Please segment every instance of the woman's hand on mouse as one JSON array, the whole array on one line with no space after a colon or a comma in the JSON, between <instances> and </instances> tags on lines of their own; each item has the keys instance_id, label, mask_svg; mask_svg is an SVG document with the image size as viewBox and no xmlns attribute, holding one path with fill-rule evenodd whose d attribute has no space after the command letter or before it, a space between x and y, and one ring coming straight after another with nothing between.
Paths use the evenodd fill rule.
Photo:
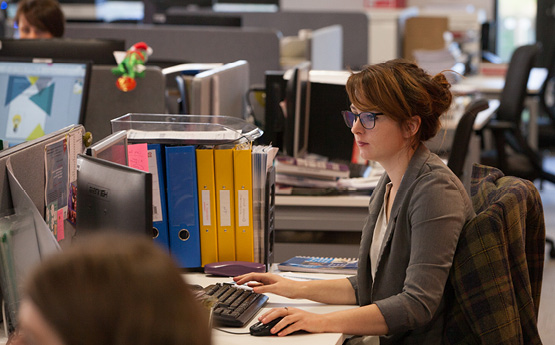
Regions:
<instances>
[{"instance_id":1,"label":"woman's hand on mouse","mask_svg":"<svg viewBox=\"0 0 555 345\"><path fill-rule=\"evenodd\" d=\"M298 292L302 282L284 278L278 275L269 273L250 273L238 276L237 276L232 279L239 285L247 284L248 286L253 288L254 292L259 293L271 293L290 298L299 298Z\"/></svg>"},{"instance_id":2,"label":"woman's hand on mouse","mask_svg":"<svg viewBox=\"0 0 555 345\"><path fill-rule=\"evenodd\" d=\"M279 317L283 318L271 329L271 333L280 336L285 336L298 331L306 331L312 333L320 333L325 332L326 328L325 323L327 322L327 318L325 314L318 314L312 313L293 307L283 307L279 308L274 308L261 315L258 319L265 324Z\"/></svg>"}]
</instances>

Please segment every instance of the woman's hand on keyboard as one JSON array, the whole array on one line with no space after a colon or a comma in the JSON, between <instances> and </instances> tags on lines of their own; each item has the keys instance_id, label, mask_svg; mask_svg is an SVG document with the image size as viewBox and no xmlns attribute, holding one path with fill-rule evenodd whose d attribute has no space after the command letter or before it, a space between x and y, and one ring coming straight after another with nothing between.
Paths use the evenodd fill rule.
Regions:
<instances>
[{"instance_id":1,"label":"woman's hand on keyboard","mask_svg":"<svg viewBox=\"0 0 555 345\"><path fill-rule=\"evenodd\" d=\"M301 287L304 282L291 280L272 273L249 273L232 278L239 285L247 284L247 286L252 287L255 293L271 293L290 298L300 298L299 293Z\"/></svg>"}]
</instances>

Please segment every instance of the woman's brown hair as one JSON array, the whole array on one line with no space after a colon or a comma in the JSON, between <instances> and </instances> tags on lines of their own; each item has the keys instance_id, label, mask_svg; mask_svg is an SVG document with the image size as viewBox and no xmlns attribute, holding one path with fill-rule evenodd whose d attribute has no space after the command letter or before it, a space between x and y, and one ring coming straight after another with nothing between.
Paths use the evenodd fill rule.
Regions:
<instances>
[{"instance_id":1,"label":"woman's brown hair","mask_svg":"<svg viewBox=\"0 0 555 345\"><path fill-rule=\"evenodd\" d=\"M50 32L53 37L63 37L65 26L65 17L57 0L21 0L18 4L17 11L15 17L15 21L19 26L19 21L22 15L33 26L43 31Z\"/></svg>"},{"instance_id":2,"label":"woman's brown hair","mask_svg":"<svg viewBox=\"0 0 555 345\"><path fill-rule=\"evenodd\" d=\"M103 235L80 239L78 243L43 262L26 283L25 294L59 335L66 345L111 345L148 345L155 344L178 345L186 344L197 345L210 345L210 329L206 310L196 300L170 256L149 239L135 236Z\"/></svg>"},{"instance_id":3,"label":"woman's brown hair","mask_svg":"<svg viewBox=\"0 0 555 345\"><path fill-rule=\"evenodd\" d=\"M440 127L439 117L450 108L452 100L452 95L450 91L450 85L443 73L431 76L421 68L412 62L401 59L394 59L386 62L368 66L360 72L352 74L347 81L346 88L351 103L357 108L364 111L379 110L403 126L414 116L419 116L421 120L420 128L415 137L415 142L425 141L436 135Z\"/></svg>"}]
</instances>

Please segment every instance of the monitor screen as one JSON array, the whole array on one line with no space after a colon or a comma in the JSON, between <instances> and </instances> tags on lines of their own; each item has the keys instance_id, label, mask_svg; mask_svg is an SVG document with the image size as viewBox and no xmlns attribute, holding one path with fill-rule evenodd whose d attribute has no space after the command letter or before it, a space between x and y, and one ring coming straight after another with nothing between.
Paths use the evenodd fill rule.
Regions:
<instances>
[{"instance_id":1,"label":"monitor screen","mask_svg":"<svg viewBox=\"0 0 555 345\"><path fill-rule=\"evenodd\" d=\"M38 63L19 61L0 61L0 138L7 141L10 146L40 137L72 124L82 123L88 89L88 83L90 72L90 63L68 63L64 62L46 63Z\"/></svg>"},{"instance_id":2,"label":"monitor screen","mask_svg":"<svg viewBox=\"0 0 555 345\"><path fill-rule=\"evenodd\" d=\"M77 155L77 209L76 236L103 231L152 236L153 232L152 205L152 174L143 171L101 159L83 155Z\"/></svg>"},{"instance_id":3,"label":"monitor screen","mask_svg":"<svg viewBox=\"0 0 555 345\"><path fill-rule=\"evenodd\" d=\"M290 75L284 77L287 79L285 97L285 118L284 145L283 150L285 154L295 157L301 157L307 153L308 147L309 120L310 114L310 85L309 76L311 65L310 61L306 61L297 65L290 71Z\"/></svg>"},{"instance_id":4,"label":"monitor screen","mask_svg":"<svg viewBox=\"0 0 555 345\"><path fill-rule=\"evenodd\" d=\"M115 59L113 55L113 51L126 51L125 41L116 39L82 39L55 38L51 39L0 39L0 57L42 58L53 59L68 59L84 61L91 61L95 64L116 65Z\"/></svg>"}]
</instances>

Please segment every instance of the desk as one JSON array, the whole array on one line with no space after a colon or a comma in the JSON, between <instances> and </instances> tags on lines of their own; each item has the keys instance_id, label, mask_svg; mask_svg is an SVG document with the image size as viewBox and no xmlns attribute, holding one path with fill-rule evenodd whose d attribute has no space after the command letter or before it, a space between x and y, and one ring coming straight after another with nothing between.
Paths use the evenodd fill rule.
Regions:
<instances>
[{"instance_id":1,"label":"desk","mask_svg":"<svg viewBox=\"0 0 555 345\"><path fill-rule=\"evenodd\" d=\"M357 257L361 233L365 220L368 215L369 196L301 196L277 195L275 199L275 225L274 262L282 262L296 255L348 257Z\"/></svg>"},{"instance_id":2,"label":"desk","mask_svg":"<svg viewBox=\"0 0 555 345\"><path fill-rule=\"evenodd\" d=\"M294 345L306 345L306 343L324 345L341 345L346 337L340 333L297 334L284 337L255 337L247 334L243 335L232 335L217 330L213 330L212 337L212 345L241 345L258 344L262 343L267 344ZM261 312L276 307L282 307L287 306L300 308L307 311L321 314L348 309L357 308L357 305L329 305L306 300L295 300L268 293L269 300ZM221 282L231 282L230 278L207 276L201 273L183 274L188 284L196 284L204 286ZM346 277L345 275L335 274L324 274L302 273L302 276L309 276L314 278L331 279ZM229 331L241 333L248 332L251 325L257 322L256 316L245 328L222 328ZM6 344L7 340L2 329L0 332L0 344ZM279 272L274 265L273 269L277 272Z\"/></svg>"},{"instance_id":3,"label":"desk","mask_svg":"<svg viewBox=\"0 0 555 345\"><path fill-rule=\"evenodd\" d=\"M539 116L539 93L544 82L547 76L547 69L543 68L532 68L529 78L527 88L528 97L526 99L526 105L530 113L530 117L528 123L528 142L533 149L537 149L538 145L538 133L537 120ZM488 98L499 98L503 89L505 80L504 76L492 76L476 75L463 78L459 83L452 85L452 90L454 94L467 94L470 92L476 92L481 93Z\"/></svg>"},{"instance_id":4,"label":"desk","mask_svg":"<svg viewBox=\"0 0 555 345\"><path fill-rule=\"evenodd\" d=\"M214 329L212 334L213 338L212 341L213 345L237 345L260 344L260 343L269 344L306 345L307 343L311 344L332 345L341 345L345 339L345 335L338 333L298 334L281 337L254 337L247 334L243 335L232 335ZM307 300L295 300L268 293L269 300L261 312L276 307L283 307L287 306L300 308L307 311L317 313L326 313L359 307L355 305L330 305L318 303ZM200 273L185 274L186 281L191 284L197 284L205 286L219 282L230 282L231 278L213 277L209 277ZM335 274L312 274L304 273L301 275L326 279L335 278L341 278L347 276ZM257 322L256 316L245 328L222 328L229 331L241 333L248 332L250 326Z\"/></svg>"}]
</instances>

